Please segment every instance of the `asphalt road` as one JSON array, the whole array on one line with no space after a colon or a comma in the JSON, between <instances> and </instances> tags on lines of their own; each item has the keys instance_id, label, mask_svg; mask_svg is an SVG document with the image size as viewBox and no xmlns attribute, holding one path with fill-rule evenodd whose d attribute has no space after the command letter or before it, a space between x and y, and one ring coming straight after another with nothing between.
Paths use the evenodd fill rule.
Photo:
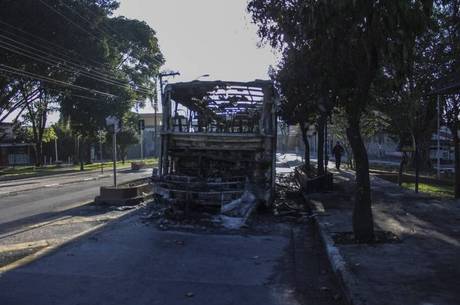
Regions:
<instances>
[{"instance_id":1,"label":"asphalt road","mask_svg":"<svg viewBox=\"0 0 460 305\"><path fill-rule=\"evenodd\" d=\"M1 184L0 192L0 234L5 234L26 225L45 220L62 211L74 208L94 199L99 193L100 186L108 186L113 184L113 177L109 174L102 175L93 172L91 173L83 173L79 175L62 175L43 178L39 178L16 180L8 185L5 183ZM146 169L141 171L130 171L124 170L119 172L117 176L119 183L136 179L151 176L151 169ZM33 186L28 189L21 189L28 185Z\"/></svg>"},{"instance_id":2,"label":"asphalt road","mask_svg":"<svg viewBox=\"0 0 460 305\"><path fill-rule=\"evenodd\" d=\"M312 225L299 225L268 223L264 228L264 232L239 234L224 232L210 235L207 231L199 232L162 231L136 216L125 220L103 230L89 238L82 239L32 263L3 274L0 278L0 304L5 305L54 305L71 305L84 304L113 305L137 304L182 305L343 305L340 293L332 278L321 246L315 238Z\"/></svg>"}]
</instances>

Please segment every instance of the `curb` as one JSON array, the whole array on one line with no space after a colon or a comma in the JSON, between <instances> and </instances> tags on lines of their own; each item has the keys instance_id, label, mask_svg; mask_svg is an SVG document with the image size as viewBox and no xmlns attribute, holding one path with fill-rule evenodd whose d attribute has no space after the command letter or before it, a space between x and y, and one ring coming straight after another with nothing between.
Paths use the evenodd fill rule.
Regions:
<instances>
[{"instance_id":1,"label":"curb","mask_svg":"<svg viewBox=\"0 0 460 305\"><path fill-rule=\"evenodd\" d=\"M359 291L359 287L357 281L347 268L347 265L339 250L336 246L327 228L327 223L321 218L329 216L325 212L324 206L320 201L314 200L314 204L309 200L307 195L303 193L303 198L311 208L313 212L314 223L328 258L331 268L337 279L348 304L353 305L365 305L366 303L360 296L352 291Z\"/></svg>"},{"instance_id":2,"label":"curb","mask_svg":"<svg viewBox=\"0 0 460 305\"><path fill-rule=\"evenodd\" d=\"M83 239L91 236L97 234L104 229L109 229L117 224L122 221L140 212L144 206L139 206L122 215L118 218L114 219L102 224L97 225L94 227L87 230L81 232L75 235L59 244L55 244L38 251L32 254L22 258L12 263L7 265L0 268L0 277L5 273L14 269L25 266L47 255L49 255L61 249L72 245Z\"/></svg>"},{"instance_id":3,"label":"curb","mask_svg":"<svg viewBox=\"0 0 460 305\"><path fill-rule=\"evenodd\" d=\"M100 172L100 169L95 169L91 170L86 170L82 172L83 171L75 170L70 170L64 171L61 173L57 172L48 174L26 175L11 176L11 177L0 176L0 182L11 181L15 181L20 180L29 179L58 176L59 175L74 176L79 175L85 172L88 173L93 173ZM129 167L124 167L119 169L116 171L126 171L133 170ZM114 170L112 169L106 169L111 172Z\"/></svg>"},{"instance_id":4,"label":"curb","mask_svg":"<svg viewBox=\"0 0 460 305\"><path fill-rule=\"evenodd\" d=\"M112 174L103 174L96 177L80 179L61 183L59 183L60 186L73 184L85 182L94 181L106 178L112 177ZM0 192L1 196L8 196L15 195L21 192L27 192L35 190L44 188L44 186L38 186L27 189L15 191L5 192ZM132 169L122 169L119 171L117 171L117 175L120 172L130 171ZM131 181L122 182L124 183L128 183L135 180L129 180ZM146 178L150 177L151 176L147 176Z\"/></svg>"}]
</instances>

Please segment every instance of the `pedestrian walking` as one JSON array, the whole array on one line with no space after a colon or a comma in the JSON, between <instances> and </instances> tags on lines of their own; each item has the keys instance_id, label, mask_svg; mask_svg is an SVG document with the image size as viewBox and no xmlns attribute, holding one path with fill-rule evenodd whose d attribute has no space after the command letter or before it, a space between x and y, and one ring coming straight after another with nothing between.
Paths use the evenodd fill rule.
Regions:
<instances>
[{"instance_id":1,"label":"pedestrian walking","mask_svg":"<svg viewBox=\"0 0 460 305\"><path fill-rule=\"evenodd\" d=\"M344 152L344 148L341 146L339 141L338 140L335 146L334 146L332 151L334 155L336 164L337 171L338 170L340 169L341 162L341 158Z\"/></svg>"}]
</instances>

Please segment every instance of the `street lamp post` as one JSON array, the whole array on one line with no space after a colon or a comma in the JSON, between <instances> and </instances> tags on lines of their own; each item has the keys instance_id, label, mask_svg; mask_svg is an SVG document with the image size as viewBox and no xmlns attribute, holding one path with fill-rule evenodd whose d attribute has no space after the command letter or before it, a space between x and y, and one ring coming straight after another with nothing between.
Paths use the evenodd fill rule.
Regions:
<instances>
[{"instance_id":1,"label":"street lamp post","mask_svg":"<svg viewBox=\"0 0 460 305\"><path fill-rule=\"evenodd\" d=\"M201 78L205 78L210 77L210 74L204 74L200 76L199 76L192 80L192 81L196 81L200 79Z\"/></svg>"},{"instance_id":2,"label":"street lamp post","mask_svg":"<svg viewBox=\"0 0 460 305\"><path fill-rule=\"evenodd\" d=\"M178 72L170 72L164 73L164 72L159 74L160 90L161 102L163 114L163 122L162 120L163 129L164 127L167 123L165 119L166 115L165 114L164 100L163 83L163 77L176 76L180 75L180 73ZM161 141L160 150L160 157L159 155L160 161L160 173L161 175L163 165L162 161L163 155L163 140Z\"/></svg>"},{"instance_id":3,"label":"street lamp post","mask_svg":"<svg viewBox=\"0 0 460 305\"><path fill-rule=\"evenodd\" d=\"M117 146L116 142L117 132L117 127L114 123L113 142L113 171L114 187L117 187L116 166L117 160Z\"/></svg>"},{"instance_id":4,"label":"street lamp post","mask_svg":"<svg viewBox=\"0 0 460 305\"><path fill-rule=\"evenodd\" d=\"M55 141L54 145L55 143L55 163L58 163L59 158L58 157L58 148L57 137L53 140L55 140L54 143Z\"/></svg>"},{"instance_id":5,"label":"street lamp post","mask_svg":"<svg viewBox=\"0 0 460 305\"><path fill-rule=\"evenodd\" d=\"M81 135L77 135L77 139L78 155L80 167L80 171L83 171L84 169L82 153L82 147L80 139Z\"/></svg>"},{"instance_id":6,"label":"street lamp post","mask_svg":"<svg viewBox=\"0 0 460 305\"><path fill-rule=\"evenodd\" d=\"M440 179L440 97L438 94L437 99L437 178Z\"/></svg>"},{"instance_id":7,"label":"street lamp post","mask_svg":"<svg viewBox=\"0 0 460 305\"><path fill-rule=\"evenodd\" d=\"M160 73L159 76L160 86L161 100L163 103L163 77L175 76L179 76L181 74L178 72L162 72L164 73Z\"/></svg>"},{"instance_id":8,"label":"street lamp post","mask_svg":"<svg viewBox=\"0 0 460 305\"><path fill-rule=\"evenodd\" d=\"M110 116L106 118L106 125L109 126L113 126L113 135L112 139L113 147L113 171L114 187L117 187L116 169L117 155L117 146L116 142L117 132L119 131L120 127L119 123L120 123L119 119L113 116Z\"/></svg>"}]
</instances>

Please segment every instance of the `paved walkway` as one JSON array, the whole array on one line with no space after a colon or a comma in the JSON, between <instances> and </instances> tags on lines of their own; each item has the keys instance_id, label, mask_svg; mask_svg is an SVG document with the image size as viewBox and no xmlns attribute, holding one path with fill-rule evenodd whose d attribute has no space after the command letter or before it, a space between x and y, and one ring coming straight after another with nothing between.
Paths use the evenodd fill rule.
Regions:
<instances>
[{"instance_id":1,"label":"paved walkway","mask_svg":"<svg viewBox=\"0 0 460 305\"><path fill-rule=\"evenodd\" d=\"M371 177L373 193L373 211L376 230L393 232L401 239L401 243L394 243L367 245L336 245L345 261L346 269L353 279L353 283L348 283L358 304L395 304L418 305L425 304L448 305L460 304L460 266L459 262L460 252L460 201L435 198L400 188L396 185L376 177ZM352 231L351 221L353 185L354 176L352 172L343 171L335 177L338 184L337 192L317 197L325 205L326 215L320 216L320 220L326 227L329 234Z\"/></svg>"}]
</instances>

